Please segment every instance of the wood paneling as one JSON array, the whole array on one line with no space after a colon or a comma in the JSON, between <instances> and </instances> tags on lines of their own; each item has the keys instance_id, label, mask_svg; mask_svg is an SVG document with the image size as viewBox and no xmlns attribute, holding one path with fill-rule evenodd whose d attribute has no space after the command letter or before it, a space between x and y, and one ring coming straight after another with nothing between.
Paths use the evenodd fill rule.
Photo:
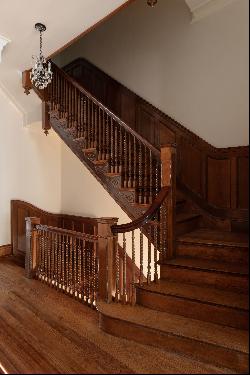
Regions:
<instances>
[{"instance_id":1,"label":"wood paneling","mask_svg":"<svg viewBox=\"0 0 250 375\"><path fill-rule=\"evenodd\" d=\"M244 208L249 207L249 158L247 157L241 157L239 158L238 159L238 190L237 188L238 197L237 195L238 201L238 207L240 208Z\"/></svg>"},{"instance_id":2,"label":"wood paneling","mask_svg":"<svg viewBox=\"0 0 250 375\"><path fill-rule=\"evenodd\" d=\"M7 256L7 255L11 255L12 251L12 247L9 243L8 245L1 245L0 248L0 257Z\"/></svg>"},{"instance_id":3,"label":"wood paneling","mask_svg":"<svg viewBox=\"0 0 250 375\"><path fill-rule=\"evenodd\" d=\"M224 160L220 160L208 158L208 171L207 169L208 176L207 180L208 188L208 202L213 205L219 207L226 208L230 208L231 186L230 164L230 160L226 159Z\"/></svg>"},{"instance_id":4,"label":"wood paneling","mask_svg":"<svg viewBox=\"0 0 250 375\"><path fill-rule=\"evenodd\" d=\"M11 230L12 240L13 254L17 256L24 256L26 249L26 234L25 217L39 217L41 220L41 224L60 228L73 230L82 232L84 228L84 233L94 234L94 231L97 226L96 219L92 218L87 218L79 216L68 215L62 214L53 214L42 210L28 203L22 201L14 200L11 203Z\"/></svg>"},{"instance_id":5,"label":"wood paneling","mask_svg":"<svg viewBox=\"0 0 250 375\"><path fill-rule=\"evenodd\" d=\"M243 221L247 220L249 173L248 169L249 157L249 147L238 147L221 149L214 147L162 112L131 91L127 88L110 77L85 59L80 58L67 65L64 69L67 73L77 80L98 99L133 129L158 149L164 144L177 143L177 175L180 188L200 207L215 216ZM75 69L81 67L81 76L79 76L80 70Z\"/></svg>"}]
</instances>

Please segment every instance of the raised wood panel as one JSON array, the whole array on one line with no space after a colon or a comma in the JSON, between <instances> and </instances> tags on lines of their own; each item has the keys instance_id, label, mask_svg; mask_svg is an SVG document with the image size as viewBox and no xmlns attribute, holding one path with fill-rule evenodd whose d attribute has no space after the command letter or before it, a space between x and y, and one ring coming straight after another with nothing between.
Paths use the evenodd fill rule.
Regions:
<instances>
[{"instance_id":1,"label":"raised wood panel","mask_svg":"<svg viewBox=\"0 0 250 375\"><path fill-rule=\"evenodd\" d=\"M153 139L155 144L155 134L156 132L155 119L154 115L150 112L148 110L145 106L139 106L137 109L136 126L139 133L139 134L143 134L143 137L151 143Z\"/></svg>"},{"instance_id":2,"label":"raised wood panel","mask_svg":"<svg viewBox=\"0 0 250 375\"><path fill-rule=\"evenodd\" d=\"M229 159L220 160L216 159L208 158L207 163L208 163L207 176L208 201L211 204L218 207L226 208L230 208L231 202L231 167Z\"/></svg>"},{"instance_id":3,"label":"raised wood panel","mask_svg":"<svg viewBox=\"0 0 250 375\"><path fill-rule=\"evenodd\" d=\"M121 109L120 116L122 120L135 130L138 131L136 125L136 97L129 92L126 88L122 88L121 93Z\"/></svg>"},{"instance_id":4,"label":"raised wood panel","mask_svg":"<svg viewBox=\"0 0 250 375\"><path fill-rule=\"evenodd\" d=\"M244 157L240 157L239 159L238 157L238 190L237 188L238 196L238 208L247 209L248 209L249 205L249 158Z\"/></svg>"},{"instance_id":5,"label":"raised wood panel","mask_svg":"<svg viewBox=\"0 0 250 375\"><path fill-rule=\"evenodd\" d=\"M196 193L200 196L202 196L202 156L200 151L192 145L186 142L183 138L179 150L180 154L181 172L181 181L191 190Z\"/></svg>"}]
</instances>

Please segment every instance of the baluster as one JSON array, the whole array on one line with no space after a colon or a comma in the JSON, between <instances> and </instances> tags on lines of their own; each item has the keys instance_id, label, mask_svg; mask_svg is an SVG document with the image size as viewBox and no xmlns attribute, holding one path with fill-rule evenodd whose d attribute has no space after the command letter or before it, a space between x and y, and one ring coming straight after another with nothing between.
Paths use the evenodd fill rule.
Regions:
<instances>
[{"instance_id":1,"label":"baluster","mask_svg":"<svg viewBox=\"0 0 250 375\"><path fill-rule=\"evenodd\" d=\"M154 282L156 282L157 283L159 278L158 277L158 243L158 224L157 215L156 215L154 223Z\"/></svg>"},{"instance_id":2,"label":"baluster","mask_svg":"<svg viewBox=\"0 0 250 375\"><path fill-rule=\"evenodd\" d=\"M84 148L87 148L87 101L85 96L84 95L83 111L83 126L84 130L83 128L84 135L83 135L85 139L84 140Z\"/></svg>"},{"instance_id":3,"label":"baluster","mask_svg":"<svg viewBox=\"0 0 250 375\"><path fill-rule=\"evenodd\" d=\"M57 288L58 282L58 246L59 246L58 242L58 238L57 233L54 233L54 287Z\"/></svg>"},{"instance_id":4,"label":"baluster","mask_svg":"<svg viewBox=\"0 0 250 375\"><path fill-rule=\"evenodd\" d=\"M77 295L77 239L78 238L74 237L73 242L73 262L74 260L73 269L73 278L74 282L73 289L73 294L76 299Z\"/></svg>"},{"instance_id":5,"label":"baluster","mask_svg":"<svg viewBox=\"0 0 250 375\"><path fill-rule=\"evenodd\" d=\"M120 127L120 131L119 148L119 173L122 173L123 169L123 149L124 151L123 142L123 131L121 125Z\"/></svg>"},{"instance_id":6,"label":"baluster","mask_svg":"<svg viewBox=\"0 0 250 375\"><path fill-rule=\"evenodd\" d=\"M115 125L115 150L114 148L115 158L114 173L118 173L119 172L118 161L118 127L116 123Z\"/></svg>"},{"instance_id":7,"label":"baluster","mask_svg":"<svg viewBox=\"0 0 250 375\"><path fill-rule=\"evenodd\" d=\"M136 298L135 281L135 233L136 232L132 231L132 289L131 304L134 306L136 302Z\"/></svg>"},{"instance_id":8,"label":"baluster","mask_svg":"<svg viewBox=\"0 0 250 375\"><path fill-rule=\"evenodd\" d=\"M128 158L127 141L127 134L125 131L123 139L124 153L124 186L125 188L128 187Z\"/></svg>"},{"instance_id":9,"label":"baluster","mask_svg":"<svg viewBox=\"0 0 250 375\"><path fill-rule=\"evenodd\" d=\"M114 171L114 139L114 128L113 119L114 118L110 117L110 155L109 168L109 172L113 173Z\"/></svg>"},{"instance_id":10,"label":"baluster","mask_svg":"<svg viewBox=\"0 0 250 375\"><path fill-rule=\"evenodd\" d=\"M94 114L95 116L94 109L94 104L95 103L91 102L91 125L92 123L91 129L92 127L91 136L91 147L94 148L95 146L95 118Z\"/></svg>"},{"instance_id":11,"label":"baluster","mask_svg":"<svg viewBox=\"0 0 250 375\"><path fill-rule=\"evenodd\" d=\"M44 281L47 282L48 278L48 233L46 230L45 235L45 277Z\"/></svg>"},{"instance_id":12,"label":"baluster","mask_svg":"<svg viewBox=\"0 0 250 375\"><path fill-rule=\"evenodd\" d=\"M87 283L86 303L89 304L90 300L90 296L91 292L90 290L91 286L90 282L91 274L91 262L90 253L91 255L90 246L89 248L90 244L88 241L87 252L86 251L87 259L87 281L86 279Z\"/></svg>"},{"instance_id":13,"label":"baluster","mask_svg":"<svg viewBox=\"0 0 250 375\"><path fill-rule=\"evenodd\" d=\"M103 145L102 150L102 158L100 159L105 160L106 158L106 131L105 114L103 110L102 111L102 115L101 119L102 125L102 141Z\"/></svg>"},{"instance_id":14,"label":"baluster","mask_svg":"<svg viewBox=\"0 0 250 375\"><path fill-rule=\"evenodd\" d=\"M116 274L116 288L115 299L117 303L119 302L120 298L120 263L119 248L118 235L116 235L115 240L115 246L116 252L115 256Z\"/></svg>"},{"instance_id":15,"label":"baluster","mask_svg":"<svg viewBox=\"0 0 250 375\"><path fill-rule=\"evenodd\" d=\"M101 160L102 158L102 124L101 117L102 119L101 114L101 109L99 106L98 115L99 131L99 137L98 154L98 160Z\"/></svg>"},{"instance_id":16,"label":"baluster","mask_svg":"<svg viewBox=\"0 0 250 375\"><path fill-rule=\"evenodd\" d=\"M86 299L85 299L87 292L86 293L87 288L86 277L86 266L87 262L86 249L86 243L84 239L82 242L83 246L82 250L83 258L83 274L82 291L83 289L82 295L82 299L84 303Z\"/></svg>"},{"instance_id":17,"label":"baluster","mask_svg":"<svg viewBox=\"0 0 250 375\"><path fill-rule=\"evenodd\" d=\"M71 235L69 238L69 294L72 295L72 290L73 280L72 276L73 264L73 240Z\"/></svg>"},{"instance_id":18,"label":"baluster","mask_svg":"<svg viewBox=\"0 0 250 375\"><path fill-rule=\"evenodd\" d=\"M151 257L151 228L149 224L148 235L148 258L147 275L147 284L150 284L151 282L151 260L152 262Z\"/></svg>"},{"instance_id":19,"label":"baluster","mask_svg":"<svg viewBox=\"0 0 250 375\"><path fill-rule=\"evenodd\" d=\"M153 163L152 158L152 152L150 149L149 158L149 180L150 178L149 185L149 204L152 204L153 200L153 168L152 161Z\"/></svg>"},{"instance_id":20,"label":"baluster","mask_svg":"<svg viewBox=\"0 0 250 375\"><path fill-rule=\"evenodd\" d=\"M148 150L146 146L144 146L144 160L145 164L144 169L144 194L143 192L144 196L144 204L147 204L148 187L148 165L147 152Z\"/></svg>"},{"instance_id":21,"label":"baluster","mask_svg":"<svg viewBox=\"0 0 250 375\"><path fill-rule=\"evenodd\" d=\"M138 187L139 193L138 191L139 195L139 203L141 204L143 203L142 188L143 183L142 168L142 146L140 142L139 147L139 189Z\"/></svg>"},{"instance_id":22,"label":"baluster","mask_svg":"<svg viewBox=\"0 0 250 375\"><path fill-rule=\"evenodd\" d=\"M82 278L82 267L81 250L81 241L82 240L78 239L78 246L77 250L78 262L77 261L78 267L77 269L78 271L77 277L78 281L78 289L77 296L78 298L82 298L82 284L81 286Z\"/></svg>"},{"instance_id":23,"label":"baluster","mask_svg":"<svg viewBox=\"0 0 250 375\"><path fill-rule=\"evenodd\" d=\"M62 290L64 294L65 290L65 247L66 249L65 244L65 237L66 236L62 235Z\"/></svg>"},{"instance_id":24,"label":"baluster","mask_svg":"<svg viewBox=\"0 0 250 375\"><path fill-rule=\"evenodd\" d=\"M58 234L58 243L59 241L58 248L58 280L57 289L60 290L61 288L62 278L61 274L62 276L62 241L61 234Z\"/></svg>"},{"instance_id":25,"label":"baluster","mask_svg":"<svg viewBox=\"0 0 250 375\"><path fill-rule=\"evenodd\" d=\"M126 304L127 302L127 260L126 243L126 236L124 232L123 237L123 294L122 298L123 304Z\"/></svg>"},{"instance_id":26,"label":"baluster","mask_svg":"<svg viewBox=\"0 0 250 375\"><path fill-rule=\"evenodd\" d=\"M139 282L142 287L143 284L144 277L143 272L143 234L141 230L140 233L140 273Z\"/></svg>"},{"instance_id":27,"label":"baluster","mask_svg":"<svg viewBox=\"0 0 250 375\"><path fill-rule=\"evenodd\" d=\"M137 182L137 160L136 143L136 139L134 135L133 137L133 141L134 157L134 163L133 180L133 187L136 188Z\"/></svg>"},{"instance_id":28,"label":"baluster","mask_svg":"<svg viewBox=\"0 0 250 375\"><path fill-rule=\"evenodd\" d=\"M49 285L50 287L51 281L51 232L47 232L47 243L48 259L48 265L47 278L47 282Z\"/></svg>"},{"instance_id":29,"label":"baluster","mask_svg":"<svg viewBox=\"0 0 250 375\"><path fill-rule=\"evenodd\" d=\"M109 117L107 113L106 116L106 155L105 159L108 160L109 160L110 154L110 128Z\"/></svg>"},{"instance_id":30,"label":"baluster","mask_svg":"<svg viewBox=\"0 0 250 375\"><path fill-rule=\"evenodd\" d=\"M130 188L131 188L133 184L132 183L132 149L131 136L132 135L128 134L128 180L127 187Z\"/></svg>"},{"instance_id":31,"label":"baluster","mask_svg":"<svg viewBox=\"0 0 250 375\"><path fill-rule=\"evenodd\" d=\"M94 110L94 123L95 133L94 146L92 147L97 148L98 142L98 111L97 106L95 103Z\"/></svg>"}]
</instances>

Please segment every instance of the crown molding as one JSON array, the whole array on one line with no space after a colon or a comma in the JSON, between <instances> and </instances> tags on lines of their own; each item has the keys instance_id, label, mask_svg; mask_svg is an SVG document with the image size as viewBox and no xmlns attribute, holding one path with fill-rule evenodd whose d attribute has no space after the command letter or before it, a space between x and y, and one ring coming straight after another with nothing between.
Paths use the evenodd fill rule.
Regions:
<instances>
[{"instance_id":1,"label":"crown molding","mask_svg":"<svg viewBox=\"0 0 250 375\"><path fill-rule=\"evenodd\" d=\"M0 35L0 64L1 62L2 52L5 46L9 43L10 43L10 40Z\"/></svg>"},{"instance_id":2,"label":"crown molding","mask_svg":"<svg viewBox=\"0 0 250 375\"><path fill-rule=\"evenodd\" d=\"M185 0L191 12L192 16L192 23L196 22L222 9L226 6L236 0Z\"/></svg>"}]
</instances>

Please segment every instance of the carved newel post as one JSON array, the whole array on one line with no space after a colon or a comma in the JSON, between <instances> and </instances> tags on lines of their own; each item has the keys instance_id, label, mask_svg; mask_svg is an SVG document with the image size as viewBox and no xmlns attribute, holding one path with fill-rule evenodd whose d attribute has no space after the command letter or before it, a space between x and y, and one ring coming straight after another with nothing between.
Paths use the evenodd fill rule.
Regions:
<instances>
[{"instance_id":1,"label":"carved newel post","mask_svg":"<svg viewBox=\"0 0 250 375\"><path fill-rule=\"evenodd\" d=\"M163 232L164 238L163 239L164 247L166 247L163 252L163 256L169 259L174 257L175 253L175 216L176 194L176 145L166 145L161 147L162 174L162 187L169 187L170 191L166 201L164 204L164 209L166 213L166 221L164 225Z\"/></svg>"},{"instance_id":2,"label":"carved newel post","mask_svg":"<svg viewBox=\"0 0 250 375\"><path fill-rule=\"evenodd\" d=\"M110 303L112 302L113 293L115 290L115 274L114 270L115 258L115 238L112 232L111 227L117 224L119 218L101 218L97 219L98 225L98 246L99 268L99 274L98 281L99 279L98 292L98 299Z\"/></svg>"},{"instance_id":3,"label":"carved newel post","mask_svg":"<svg viewBox=\"0 0 250 375\"><path fill-rule=\"evenodd\" d=\"M26 244L25 265L25 276L30 279L34 278L35 276L36 269L37 265L38 245L38 235L37 237L38 232L35 226L40 224L40 218L30 217L29 217L25 219L26 221Z\"/></svg>"}]
</instances>

